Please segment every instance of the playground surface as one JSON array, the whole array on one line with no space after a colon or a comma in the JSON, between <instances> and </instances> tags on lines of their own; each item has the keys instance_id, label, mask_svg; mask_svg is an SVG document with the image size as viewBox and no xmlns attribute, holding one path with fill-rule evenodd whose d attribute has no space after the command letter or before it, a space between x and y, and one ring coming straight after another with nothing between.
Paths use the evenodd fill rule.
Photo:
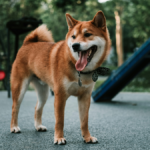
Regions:
<instances>
[{"instance_id":1,"label":"playground surface","mask_svg":"<svg viewBox=\"0 0 150 150\"><path fill-rule=\"evenodd\" d=\"M106 102L96 103L91 100L91 104L89 114L89 128L91 135L97 137L98 141L98 144L85 144L82 139L80 129L80 125L77 101L75 97L70 97L67 102L65 112L65 118L64 135L67 141L67 145L53 145L54 127L54 97L50 95L46 104L44 108L43 115L43 125L47 126L48 132L37 132L34 127L34 110L36 102L36 95L34 91L27 91L21 106L19 114L19 126L22 132L19 134L14 134L10 133L11 108L12 104L12 99L7 98L7 92L3 91L0 94L0 150L150 150L150 93L135 93L123 92L119 93L116 97L114 97L112 102Z\"/></svg>"}]
</instances>

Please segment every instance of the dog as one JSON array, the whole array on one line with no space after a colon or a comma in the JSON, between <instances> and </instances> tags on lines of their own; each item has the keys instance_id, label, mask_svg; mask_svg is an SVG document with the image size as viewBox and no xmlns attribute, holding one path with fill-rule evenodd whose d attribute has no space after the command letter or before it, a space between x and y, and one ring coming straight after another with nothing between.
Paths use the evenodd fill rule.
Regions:
<instances>
[{"instance_id":1,"label":"dog","mask_svg":"<svg viewBox=\"0 0 150 150\"><path fill-rule=\"evenodd\" d=\"M13 103L12 106L12 117L11 121L10 130L13 133L17 133L21 131L18 125L18 115L19 109L25 93L30 83L32 84L35 89L37 93L38 99L37 103L35 107L34 124L37 131L45 131L48 129L42 125L42 111L48 97L49 87L54 91L55 96L54 107L55 119L55 123L54 144L59 144L61 145L66 144L66 140L63 135L64 119L64 112L66 101L70 95L75 95L78 99L81 128L81 131L83 139L86 143L97 143L98 141L96 137L91 136L88 127L88 115L92 90L95 84L92 79L92 74L93 70L97 69L102 64L110 50L111 42L108 30L106 26L106 20L104 15L102 11L98 11L92 20L88 21L80 21L76 20L70 15L66 13L66 19L68 27L68 32L64 41L62 41L55 43L54 42L51 32L47 29L46 25L42 25L37 28L28 35L26 37L21 48L20 49L13 64L11 74L11 86Z\"/></svg>"}]
</instances>

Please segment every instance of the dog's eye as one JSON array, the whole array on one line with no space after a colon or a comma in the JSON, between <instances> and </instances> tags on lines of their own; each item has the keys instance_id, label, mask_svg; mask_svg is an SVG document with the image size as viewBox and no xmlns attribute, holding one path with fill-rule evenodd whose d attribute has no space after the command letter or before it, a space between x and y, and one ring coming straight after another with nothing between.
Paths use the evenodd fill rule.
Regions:
<instances>
[{"instance_id":1,"label":"dog's eye","mask_svg":"<svg viewBox=\"0 0 150 150\"><path fill-rule=\"evenodd\" d=\"M89 33L85 33L84 36L87 37L91 36L93 34Z\"/></svg>"},{"instance_id":2,"label":"dog's eye","mask_svg":"<svg viewBox=\"0 0 150 150\"><path fill-rule=\"evenodd\" d=\"M75 39L76 38L73 34L72 38Z\"/></svg>"}]
</instances>

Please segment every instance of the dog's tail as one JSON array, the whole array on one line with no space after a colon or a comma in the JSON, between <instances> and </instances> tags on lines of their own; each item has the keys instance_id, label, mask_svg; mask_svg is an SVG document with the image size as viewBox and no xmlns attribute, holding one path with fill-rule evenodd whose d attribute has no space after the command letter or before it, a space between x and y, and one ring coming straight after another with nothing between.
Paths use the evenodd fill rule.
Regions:
<instances>
[{"instance_id":1,"label":"dog's tail","mask_svg":"<svg viewBox=\"0 0 150 150\"><path fill-rule=\"evenodd\" d=\"M40 26L33 31L28 35L26 37L23 43L24 44L34 42L54 42L51 31L48 30L46 25L44 24Z\"/></svg>"}]
</instances>

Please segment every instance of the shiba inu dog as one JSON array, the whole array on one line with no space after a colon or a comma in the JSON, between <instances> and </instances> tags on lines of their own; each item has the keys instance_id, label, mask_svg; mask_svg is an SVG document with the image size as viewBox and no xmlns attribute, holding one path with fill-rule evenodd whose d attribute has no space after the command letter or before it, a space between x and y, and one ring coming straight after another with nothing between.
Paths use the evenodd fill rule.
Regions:
<instances>
[{"instance_id":1,"label":"shiba inu dog","mask_svg":"<svg viewBox=\"0 0 150 150\"><path fill-rule=\"evenodd\" d=\"M35 108L34 125L37 131L45 131L48 129L42 125L42 111L48 97L49 87L54 91L55 97L54 108L55 106L55 125L54 144L65 144L66 141L63 135L64 119L64 112L66 101L70 95L77 96L78 99L81 128L82 137L86 143L96 143L98 139L90 135L88 127L88 115L90 104L91 95L94 84L92 77L92 71L98 68L102 63L105 59L110 49L110 39L108 31L106 25L106 20L104 15L102 11L98 11L94 17L92 21L78 21L73 18L68 14L66 14L66 18L68 26L68 32L65 40L55 43L52 37L51 32L47 29L46 25L42 25L29 34L25 39L22 46L18 52L16 59L13 64L12 68L11 77L11 86L13 103L12 108L12 117L11 122L10 129L12 133L17 133L21 131L18 125L18 114L21 102L30 82L33 85L38 96L38 100Z\"/></svg>"}]
</instances>

